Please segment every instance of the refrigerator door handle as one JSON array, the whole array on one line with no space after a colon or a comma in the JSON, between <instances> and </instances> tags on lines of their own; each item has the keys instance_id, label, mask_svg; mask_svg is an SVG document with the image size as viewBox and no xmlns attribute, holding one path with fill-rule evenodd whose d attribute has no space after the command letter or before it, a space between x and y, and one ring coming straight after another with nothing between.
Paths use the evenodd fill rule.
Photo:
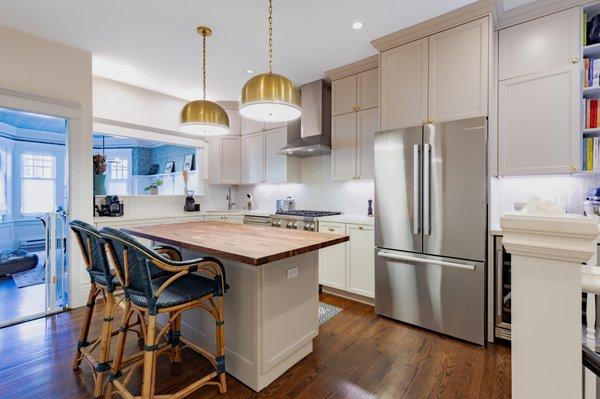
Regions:
<instances>
[{"instance_id":1,"label":"refrigerator door handle","mask_svg":"<svg viewBox=\"0 0 600 399\"><path fill-rule=\"evenodd\" d=\"M420 234L420 192L419 188L420 188L420 146L416 144L413 147L413 234L417 235Z\"/></svg>"},{"instance_id":2,"label":"refrigerator door handle","mask_svg":"<svg viewBox=\"0 0 600 399\"><path fill-rule=\"evenodd\" d=\"M424 144L423 149L423 231L424 235L431 235L430 208L430 162L431 144Z\"/></svg>"},{"instance_id":3,"label":"refrigerator door handle","mask_svg":"<svg viewBox=\"0 0 600 399\"><path fill-rule=\"evenodd\" d=\"M387 258L395 260L404 260L412 262L420 263L433 264L445 267L449 267L463 269L467 270L474 271L476 267L475 265L444 261L435 259L430 259L395 253L383 250L381 250L376 254L380 257Z\"/></svg>"}]
</instances>

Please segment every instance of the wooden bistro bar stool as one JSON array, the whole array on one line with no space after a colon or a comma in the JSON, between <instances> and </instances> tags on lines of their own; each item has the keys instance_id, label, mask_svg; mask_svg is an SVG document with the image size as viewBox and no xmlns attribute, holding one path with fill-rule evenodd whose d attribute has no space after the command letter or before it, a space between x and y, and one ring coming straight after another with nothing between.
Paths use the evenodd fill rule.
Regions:
<instances>
[{"instance_id":1,"label":"wooden bistro bar stool","mask_svg":"<svg viewBox=\"0 0 600 399\"><path fill-rule=\"evenodd\" d=\"M116 299L115 297L123 293L120 289L121 283L109 266L105 250L105 242L99 231L92 226L82 221L74 220L70 224L80 248L86 268L89 274L91 282L83 323L73 362L73 370L78 369L83 359L89 362L94 372L94 397L101 397L105 378L110 368L110 354L111 338L119 332L112 329L113 312L124 298ZM88 340L91 322L97 298L101 293L104 299L104 305L102 329L101 335L94 339ZM163 256L168 256L173 259L180 260L182 256L174 247L162 246L155 249ZM126 325L127 330L140 324L140 318L135 323ZM160 273L155 272L152 278L158 278L166 273L160 269ZM93 351L100 346L100 353L98 359L94 356Z\"/></svg>"},{"instance_id":2,"label":"wooden bistro bar stool","mask_svg":"<svg viewBox=\"0 0 600 399\"><path fill-rule=\"evenodd\" d=\"M225 364L224 359L224 337L223 296L227 288L224 265L216 258L207 257L186 261L174 261L163 258L151 249L141 244L129 235L111 228L103 228L100 233L105 240L109 261L115 268L123 284L126 299L125 308L111 370L111 383L107 386L106 397L110 399L114 387L125 398L139 398L129 391L127 385L136 369L143 365L141 398L150 399L155 397L176 399L185 397L205 385L217 385L221 394L226 392ZM181 362L181 351L185 348L191 348L209 360L214 370L173 394L155 396L157 356L171 350L169 356L172 363ZM216 321L216 355L212 354L180 336L181 312L193 308L205 309ZM144 325L145 339L144 359L125 367L122 363L128 324L134 312L148 323ZM159 268L169 274L154 280L148 278L152 268ZM156 317L161 314L169 315L165 325L158 325ZM192 272L201 272L211 277L203 277Z\"/></svg>"}]
</instances>

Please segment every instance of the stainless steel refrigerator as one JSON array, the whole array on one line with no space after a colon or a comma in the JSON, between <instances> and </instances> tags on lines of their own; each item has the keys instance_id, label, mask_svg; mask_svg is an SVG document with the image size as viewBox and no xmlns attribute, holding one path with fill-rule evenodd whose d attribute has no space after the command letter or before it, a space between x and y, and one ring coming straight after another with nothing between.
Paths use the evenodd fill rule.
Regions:
<instances>
[{"instance_id":1,"label":"stainless steel refrigerator","mask_svg":"<svg viewBox=\"0 0 600 399\"><path fill-rule=\"evenodd\" d=\"M487 219L487 118L472 118L463 120L378 132L375 138L375 309L378 314L479 344L485 344L485 266Z\"/></svg>"}]
</instances>

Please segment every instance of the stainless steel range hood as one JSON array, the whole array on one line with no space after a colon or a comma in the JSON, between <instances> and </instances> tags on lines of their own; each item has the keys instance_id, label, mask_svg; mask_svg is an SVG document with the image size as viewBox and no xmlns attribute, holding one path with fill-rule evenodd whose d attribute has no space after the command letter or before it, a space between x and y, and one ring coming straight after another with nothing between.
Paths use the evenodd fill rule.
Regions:
<instances>
[{"instance_id":1,"label":"stainless steel range hood","mask_svg":"<svg viewBox=\"0 0 600 399\"><path fill-rule=\"evenodd\" d=\"M288 144L279 151L278 153L290 156L301 157L305 157L329 154L331 151L331 87L330 83L323 80L319 80L314 82L306 84L300 87L301 93L301 99L302 115L300 119L288 123Z\"/></svg>"}]
</instances>

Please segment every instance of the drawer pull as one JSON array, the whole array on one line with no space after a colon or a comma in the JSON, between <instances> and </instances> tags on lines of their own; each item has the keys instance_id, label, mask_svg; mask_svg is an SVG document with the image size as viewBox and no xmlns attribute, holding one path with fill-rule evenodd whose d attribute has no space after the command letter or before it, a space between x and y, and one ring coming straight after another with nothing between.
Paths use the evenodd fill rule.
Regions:
<instances>
[{"instance_id":1,"label":"drawer pull","mask_svg":"<svg viewBox=\"0 0 600 399\"><path fill-rule=\"evenodd\" d=\"M332 232L336 230L335 229L331 227L329 227L328 230Z\"/></svg>"}]
</instances>

